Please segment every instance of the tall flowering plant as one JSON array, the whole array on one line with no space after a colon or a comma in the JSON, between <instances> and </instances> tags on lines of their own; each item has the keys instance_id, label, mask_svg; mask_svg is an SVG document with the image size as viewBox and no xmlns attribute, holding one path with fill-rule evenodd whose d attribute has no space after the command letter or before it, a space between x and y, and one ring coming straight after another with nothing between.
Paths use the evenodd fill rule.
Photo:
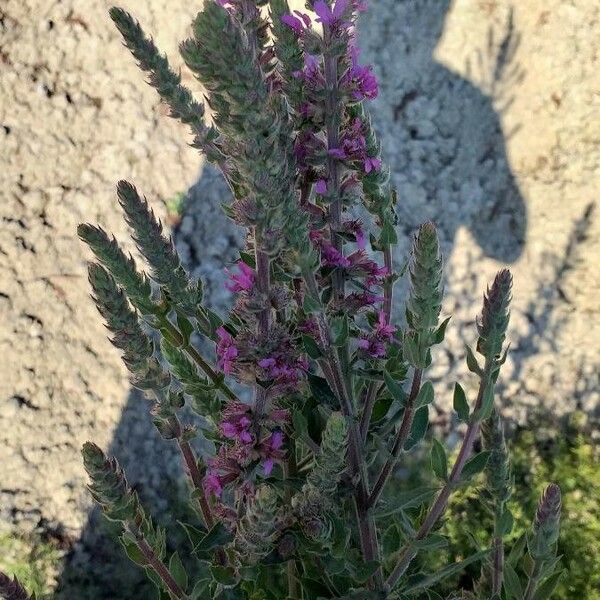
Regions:
<instances>
[{"instance_id":1,"label":"tall flowering plant","mask_svg":"<svg viewBox=\"0 0 600 600\"><path fill-rule=\"evenodd\" d=\"M144 568L163 598L178 599L439 599L435 585L474 564L481 565L481 579L452 598L539 600L549 597L560 575L555 557L561 493L553 484L544 492L530 535L516 543L505 557L504 541L511 529L509 459L494 389L504 358L512 280L509 271L500 270L484 297L475 350L467 346L467 364L480 386L473 400L456 384L452 406L466 431L452 464L442 443L434 440L430 451L434 485L415 489L388 485L402 456L423 446L435 391L427 377L433 346L442 342L449 319L442 320L442 263L435 226L427 222L415 233L407 274L410 281L404 324L392 321L393 287L399 275L391 260L396 237L395 197L365 105L379 93L372 67L361 63L354 23L366 4L358 0L307 1L307 12L291 12L286 0L208 0L193 24L193 37L180 45L182 58L204 87L213 118L207 125L203 108L129 13L114 7L110 13L125 42L174 117L191 128L195 146L222 171L234 198L223 210L249 233L238 262L224 273L225 285L236 297L228 316L217 315L203 304L202 282L189 279L152 209L132 184L122 181L117 185L117 198L150 271L144 273L103 229L86 223L77 230L97 258L88 269L93 298L132 377L131 381L151 398L154 422L162 437L178 446L189 481L196 521L183 525L190 542L187 550L168 554L164 531L153 524L116 462L90 442L82 450L92 495L108 517L121 525L121 541L129 557ZM434 573L422 573L420 554L438 551L446 542L438 530L453 491L486 474L482 497L496 518L489 546ZM28 598L17 582L0 578L0 588L7 598ZM193 344L192 334L211 341L216 351L214 364ZM200 425L188 424L180 411L186 403L203 418ZM199 456L194 441L199 435L214 444L211 454ZM159 332L161 360L148 328Z\"/></svg>"}]
</instances>

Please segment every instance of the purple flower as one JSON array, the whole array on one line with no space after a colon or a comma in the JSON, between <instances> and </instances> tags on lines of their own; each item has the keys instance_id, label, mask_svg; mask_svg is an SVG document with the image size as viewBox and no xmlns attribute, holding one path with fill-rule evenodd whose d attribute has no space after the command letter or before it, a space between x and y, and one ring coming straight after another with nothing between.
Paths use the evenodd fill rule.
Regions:
<instances>
[{"instance_id":1,"label":"purple flower","mask_svg":"<svg viewBox=\"0 0 600 600\"><path fill-rule=\"evenodd\" d=\"M391 341L395 332L396 332L396 327L388 323L386 315L383 311L379 311L378 322L376 326L375 333L378 337Z\"/></svg>"},{"instance_id":2,"label":"purple flower","mask_svg":"<svg viewBox=\"0 0 600 600\"><path fill-rule=\"evenodd\" d=\"M226 269L225 271L230 280L226 285L227 289L233 292L237 292L250 291L253 287L255 276L255 271L241 260L237 264L239 271L237 274L232 273Z\"/></svg>"},{"instance_id":3,"label":"purple flower","mask_svg":"<svg viewBox=\"0 0 600 600\"><path fill-rule=\"evenodd\" d=\"M313 8L318 17L317 21L330 27L341 26L346 26L349 24L341 21L348 6L348 0L336 0L332 10L324 0L318 0L314 3Z\"/></svg>"},{"instance_id":4,"label":"purple flower","mask_svg":"<svg viewBox=\"0 0 600 600\"><path fill-rule=\"evenodd\" d=\"M355 100L372 99L376 98L378 94L378 82L376 76L373 74L371 65L363 66L358 62L359 50L356 46L350 46L349 51L351 66L344 78L344 83L350 87L352 95Z\"/></svg>"},{"instance_id":5,"label":"purple flower","mask_svg":"<svg viewBox=\"0 0 600 600\"><path fill-rule=\"evenodd\" d=\"M297 16L290 14L282 15L281 20L285 25L289 27L298 35L302 35L305 31L311 27L311 20L309 16L299 11L293 11Z\"/></svg>"},{"instance_id":6,"label":"purple flower","mask_svg":"<svg viewBox=\"0 0 600 600\"><path fill-rule=\"evenodd\" d=\"M369 157L367 156L364 161L364 170L367 174L373 171L378 172L381 168L382 162L379 158L373 157Z\"/></svg>"},{"instance_id":7,"label":"purple flower","mask_svg":"<svg viewBox=\"0 0 600 600\"><path fill-rule=\"evenodd\" d=\"M252 421L247 416L243 416L237 419L221 422L220 427L222 434L227 438L236 440L244 444L249 444L253 442L253 436L249 431Z\"/></svg>"},{"instance_id":8,"label":"purple flower","mask_svg":"<svg viewBox=\"0 0 600 600\"><path fill-rule=\"evenodd\" d=\"M369 356L373 358L383 358L386 354L386 344L392 341L397 328L388 323L386 315L383 311L379 311L378 320L374 330L371 335L362 337L358 342L358 347L362 350Z\"/></svg>"},{"instance_id":9,"label":"purple flower","mask_svg":"<svg viewBox=\"0 0 600 600\"><path fill-rule=\"evenodd\" d=\"M219 339L218 339L216 351L218 360L217 361L218 366L224 373L229 374L233 372L234 362L239 353L234 340L233 336L226 331L224 327L219 327L216 332Z\"/></svg>"},{"instance_id":10,"label":"purple flower","mask_svg":"<svg viewBox=\"0 0 600 600\"><path fill-rule=\"evenodd\" d=\"M324 266L347 268L351 266L350 260L346 257L329 242L321 242L321 254Z\"/></svg>"},{"instance_id":11,"label":"purple flower","mask_svg":"<svg viewBox=\"0 0 600 600\"><path fill-rule=\"evenodd\" d=\"M203 486L205 493L219 497L221 496L223 489L223 484L220 477L216 472L212 471L208 471L206 475L203 480Z\"/></svg>"},{"instance_id":12,"label":"purple flower","mask_svg":"<svg viewBox=\"0 0 600 600\"><path fill-rule=\"evenodd\" d=\"M315 192L321 195L325 195L327 192L327 181L324 179L320 179L316 182L315 187Z\"/></svg>"},{"instance_id":13,"label":"purple flower","mask_svg":"<svg viewBox=\"0 0 600 600\"><path fill-rule=\"evenodd\" d=\"M354 220L352 221L348 221L345 225L345 229L350 233L354 234L357 246L358 246L359 250L365 250L366 246L366 237L360 221L358 220Z\"/></svg>"},{"instance_id":14,"label":"purple flower","mask_svg":"<svg viewBox=\"0 0 600 600\"><path fill-rule=\"evenodd\" d=\"M258 364L266 373L269 378L280 384L296 384L307 369L308 365L304 357L293 357L286 353L282 353L276 357L269 357L258 360Z\"/></svg>"},{"instance_id":15,"label":"purple flower","mask_svg":"<svg viewBox=\"0 0 600 600\"><path fill-rule=\"evenodd\" d=\"M285 456L281 448L283 447L284 437L282 432L277 430L272 433L269 439L263 442L260 446L259 452L263 460L263 471L265 476L269 476L273 469L276 460L280 460Z\"/></svg>"},{"instance_id":16,"label":"purple flower","mask_svg":"<svg viewBox=\"0 0 600 600\"><path fill-rule=\"evenodd\" d=\"M374 339L361 338L358 342L358 347L364 350L370 357L377 358L381 358L385 356L386 352L384 343L379 340L372 338Z\"/></svg>"},{"instance_id":17,"label":"purple flower","mask_svg":"<svg viewBox=\"0 0 600 600\"><path fill-rule=\"evenodd\" d=\"M297 78L302 80L310 87L314 89L323 86L325 82L324 76L321 71L321 62L320 57L305 52L304 59L304 65L302 70L293 72L292 75Z\"/></svg>"}]
</instances>

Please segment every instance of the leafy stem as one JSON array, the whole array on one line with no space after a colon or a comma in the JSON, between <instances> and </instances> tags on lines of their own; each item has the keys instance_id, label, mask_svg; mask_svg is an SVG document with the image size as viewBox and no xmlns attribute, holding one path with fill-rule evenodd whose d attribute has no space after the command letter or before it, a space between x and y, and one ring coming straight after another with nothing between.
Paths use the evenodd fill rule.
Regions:
<instances>
[{"instance_id":1,"label":"leafy stem","mask_svg":"<svg viewBox=\"0 0 600 600\"><path fill-rule=\"evenodd\" d=\"M459 481L465 466L472 453L473 445L479 431L481 419L477 414L482 405L484 396L491 382L491 372L494 361L488 359L481 377L474 413L470 421L456 460L446 483L439 493L414 537L406 543L400 551L398 561L386 581L386 587L391 590L405 572L417 553L416 543L426 538L446 509L449 498Z\"/></svg>"},{"instance_id":2,"label":"leafy stem","mask_svg":"<svg viewBox=\"0 0 600 600\"><path fill-rule=\"evenodd\" d=\"M407 400L401 424L396 434L392 448L389 456L382 468L367 502L370 508L376 505L391 474L397 462L399 456L410 434L414 416L414 403L421 389L422 369L416 368L414 372L409 396Z\"/></svg>"}]
</instances>

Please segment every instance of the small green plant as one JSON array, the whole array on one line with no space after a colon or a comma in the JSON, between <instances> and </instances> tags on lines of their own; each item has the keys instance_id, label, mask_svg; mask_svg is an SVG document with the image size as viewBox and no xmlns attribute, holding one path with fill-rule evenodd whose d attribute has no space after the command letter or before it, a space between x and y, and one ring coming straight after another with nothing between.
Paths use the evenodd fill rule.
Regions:
<instances>
[{"instance_id":1,"label":"small green plant","mask_svg":"<svg viewBox=\"0 0 600 600\"><path fill-rule=\"evenodd\" d=\"M50 600L55 581L62 563L62 552L52 543L44 540L37 536L19 536L5 533L0 535L0 569L12 577L16 577L38 600ZM3 589L0 582L0 596L1 598ZM6 579L4 583L6 590Z\"/></svg>"},{"instance_id":2,"label":"small green plant","mask_svg":"<svg viewBox=\"0 0 600 600\"><path fill-rule=\"evenodd\" d=\"M355 38L355 19L364 6L359 0L308 1L310 13L290 12L286 0L208 0L193 23L193 37L180 46L183 59L205 88L214 123L206 125L203 109L129 13L115 7L110 13L127 45L174 116L192 128L195 146L220 168L234 198L224 211L248 232L247 243L227 284L237 300L229 315L217 315L203 303L202 282L190 280L160 222L132 183L118 183L117 198L150 273L142 272L103 229L86 223L77 230L97 258L88 269L94 300L137 387L146 392L158 432L179 448L189 481L196 518L181 525L189 539L188 551L167 553L165 531L153 522L117 462L92 443L84 444L83 457L93 497L119 529L124 551L155 582L160 599L280 600L290 599L403 600L439 597L432 587L474 564L483 565L484 579L475 591L457 586L450 597L531 600L549 598L561 575L556 554L561 502L560 489L552 483L544 489L528 533L504 555L513 520L507 504L512 492L510 465L494 389L505 359L512 275L501 269L484 296L475 349L466 346L467 365L479 383L477 397L469 399L457 383L453 405L466 430L455 460L450 462L442 443L435 442L431 456L435 484L390 495L389 483L400 459L417 451L427 431L434 389L427 377L434 346L443 342L449 319L442 319L442 259L435 225L426 222L416 232L409 261L410 291L405 301L406 325L392 323L393 288L398 276L391 257L396 238L395 198L365 106L379 91L371 68L360 64ZM431 573L414 569L420 559L448 544L439 529L451 497L485 470L493 525L488 546ZM216 365L196 348L193 334L215 343ZM28 597L18 584L5 580L3 593L10 600ZM195 443L198 436L214 443L212 452L199 457ZM187 403L202 419L189 424L181 409ZM148 329L160 336L161 361ZM476 451L476 442L483 431L484 450ZM360 208L366 216L364 222L352 217Z\"/></svg>"}]
</instances>

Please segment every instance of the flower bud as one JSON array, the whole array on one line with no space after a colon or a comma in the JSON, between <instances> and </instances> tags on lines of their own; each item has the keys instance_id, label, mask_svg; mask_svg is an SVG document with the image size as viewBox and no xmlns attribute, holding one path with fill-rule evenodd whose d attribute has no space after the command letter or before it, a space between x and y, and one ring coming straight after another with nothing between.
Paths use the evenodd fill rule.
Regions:
<instances>
[{"instance_id":1,"label":"flower bud","mask_svg":"<svg viewBox=\"0 0 600 600\"><path fill-rule=\"evenodd\" d=\"M479 338L477 344L477 351L490 360L497 358L501 353L509 320L509 306L511 299L512 276L509 270L503 269L496 276L492 285L484 296L482 313L477 323Z\"/></svg>"},{"instance_id":2,"label":"flower bud","mask_svg":"<svg viewBox=\"0 0 600 600\"><path fill-rule=\"evenodd\" d=\"M551 483L546 488L542 494L539 501L534 523L532 535L529 541L529 550L531 555L534 560L543 560L551 557L554 551L554 546L559 538L561 502L561 492L558 485Z\"/></svg>"}]
</instances>

